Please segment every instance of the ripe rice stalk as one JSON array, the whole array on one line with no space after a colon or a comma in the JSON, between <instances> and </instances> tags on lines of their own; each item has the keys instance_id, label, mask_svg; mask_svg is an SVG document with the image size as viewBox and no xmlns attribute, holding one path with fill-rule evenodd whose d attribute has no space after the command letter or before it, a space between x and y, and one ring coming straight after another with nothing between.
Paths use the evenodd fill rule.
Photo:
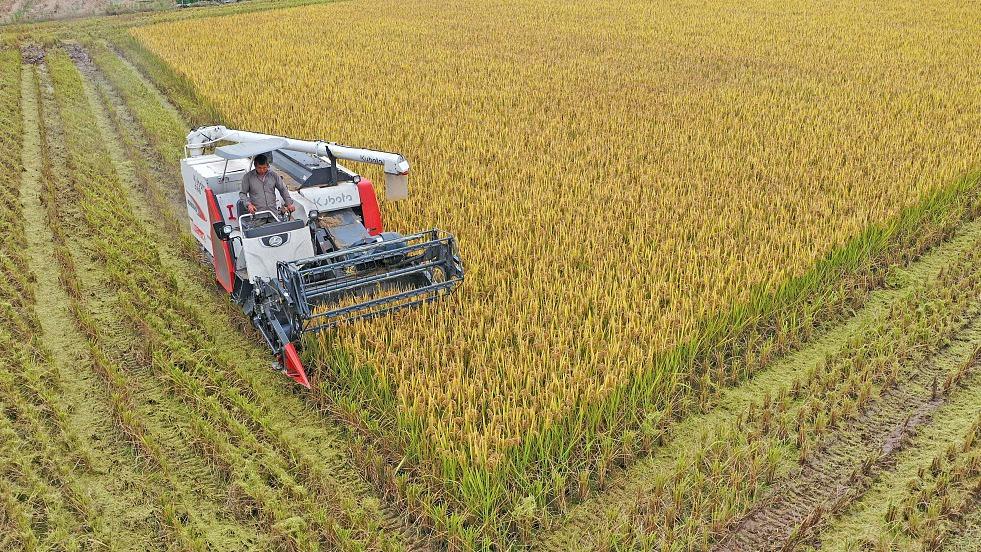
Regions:
<instances>
[{"instance_id":1,"label":"ripe rice stalk","mask_svg":"<svg viewBox=\"0 0 981 552\"><path fill-rule=\"evenodd\" d=\"M949 184L975 168L979 106L976 77L962 68L981 55L975 36L978 23L961 3L947 2L936 13L963 15L938 21L896 9L928 47L892 48L897 31L854 6L841 5L816 16L793 14L769 0L695 7L643 2L470 3L370 0L368 6L339 4L270 12L264 21L276 38L261 46L235 32L252 16L174 22L134 29L135 41L169 64L233 126L305 137L346 140L405 153L414 164L414 198L385 211L389 227L405 231L438 226L459 236L469 280L453 298L414 312L344 328L319 343L334 382L321 382L322 391L385 418L379 425L423 479L486 481L488 485L446 485L454 507L483 514L488 496L500 516L555 470L571 475L596 470L603 435L623 444L622 434L640 428L647 410L671 404L680 413L711 403L698 384L703 374L719 371L710 351L722 350L735 379L750 375L830 316L829 311L877 282L879 261L903 262L940 238L976 206L961 198L975 183ZM889 68L900 64L917 72L921 88ZM288 73L278 59L305 60ZM961 33L939 32L953 20ZM581 33L581 20L602 22ZM325 36L323 27L354 30ZM275 78L247 79L257 69ZM321 109L323 95L331 97L331 111Z\"/></svg>"}]
</instances>

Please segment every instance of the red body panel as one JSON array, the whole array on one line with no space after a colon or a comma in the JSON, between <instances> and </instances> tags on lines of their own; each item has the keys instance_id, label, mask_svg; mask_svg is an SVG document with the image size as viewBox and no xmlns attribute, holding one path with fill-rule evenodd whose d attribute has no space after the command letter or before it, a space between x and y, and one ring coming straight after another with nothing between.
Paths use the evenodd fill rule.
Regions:
<instances>
[{"instance_id":1,"label":"red body panel","mask_svg":"<svg viewBox=\"0 0 981 552\"><path fill-rule=\"evenodd\" d=\"M383 230L382 219L376 195L371 181L362 177L359 183L357 184L358 188L364 225L370 235L374 236L380 234Z\"/></svg>"},{"instance_id":2,"label":"red body panel","mask_svg":"<svg viewBox=\"0 0 981 552\"><path fill-rule=\"evenodd\" d=\"M219 239L214 229L213 224L224 220L219 209L214 192L209 186L205 191L207 199L209 215L211 227L211 237L214 254L213 257L213 264L215 269L216 279L228 293L232 293L234 289L234 267L228 242Z\"/></svg>"},{"instance_id":3,"label":"red body panel","mask_svg":"<svg viewBox=\"0 0 981 552\"><path fill-rule=\"evenodd\" d=\"M306 375L301 361L293 343L288 343L284 349L282 361L286 368L286 375L305 387L309 389L311 386Z\"/></svg>"}]
</instances>

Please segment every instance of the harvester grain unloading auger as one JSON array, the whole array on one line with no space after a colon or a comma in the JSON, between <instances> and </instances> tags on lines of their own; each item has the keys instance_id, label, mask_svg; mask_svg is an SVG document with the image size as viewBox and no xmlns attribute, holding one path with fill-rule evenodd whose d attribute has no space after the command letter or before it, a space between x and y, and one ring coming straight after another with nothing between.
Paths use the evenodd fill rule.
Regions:
<instances>
[{"instance_id":1,"label":"harvester grain unloading auger","mask_svg":"<svg viewBox=\"0 0 981 552\"><path fill-rule=\"evenodd\" d=\"M359 319L370 318L431 301L453 291L463 280L464 272L454 237L435 229L409 235L384 231L373 183L336 162L345 160L384 165L387 200L407 198L408 163L400 154L350 147L322 141L307 141L211 126L194 129L187 136L186 154L181 166L191 230L215 268L216 280L244 310L277 357L286 375L309 388L309 381L295 346L303 335ZM259 154L271 155L271 164L289 184L296 212L284 214L268 211L249 214L239 200L242 178L251 168L253 158Z\"/></svg>"}]
</instances>

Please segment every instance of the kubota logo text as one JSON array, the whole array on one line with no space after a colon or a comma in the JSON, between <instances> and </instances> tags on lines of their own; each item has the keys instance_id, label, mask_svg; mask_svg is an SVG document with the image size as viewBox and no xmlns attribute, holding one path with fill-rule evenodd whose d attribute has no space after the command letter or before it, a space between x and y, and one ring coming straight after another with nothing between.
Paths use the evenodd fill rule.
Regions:
<instances>
[{"instance_id":1,"label":"kubota logo text","mask_svg":"<svg viewBox=\"0 0 981 552\"><path fill-rule=\"evenodd\" d=\"M342 194L317 197L315 201L319 207L329 207L337 205L344 205L352 203L354 199L353 195L349 193L344 193Z\"/></svg>"}]
</instances>

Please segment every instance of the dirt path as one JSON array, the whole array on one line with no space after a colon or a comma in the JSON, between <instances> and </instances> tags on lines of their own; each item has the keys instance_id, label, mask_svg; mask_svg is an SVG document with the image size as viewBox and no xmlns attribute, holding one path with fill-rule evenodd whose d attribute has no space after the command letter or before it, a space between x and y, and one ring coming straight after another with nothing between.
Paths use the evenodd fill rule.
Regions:
<instances>
[{"instance_id":1,"label":"dirt path","mask_svg":"<svg viewBox=\"0 0 981 552\"><path fill-rule=\"evenodd\" d=\"M53 19L60 19L107 13L111 8L119 11L137 9L146 10L172 6L173 4L164 0L5 0L0 3L0 24L7 23L21 23L29 21L39 21Z\"/></svg>"},{"instance_id":2,"label":"dirt path","mask_svg":"<svg viewBox=\"0 0 981 552\"><path fill-rule=\"evenodd\" d=\"M719 406L706 414L694 416L679 422L672 434L676 436L651 456L643 459L615 477L607 490L575 507L536 542L533 549L559 551L599 549L606 545L609 529L629 523L628 513L634 509L639 500L653 489L660 474L667 471L716 428L733 423L749 404L763 396L777 396L781 387L786 387L796 376L814 367L828 354L843 349L850 337L857 334L870 321L881 315L913 285L931 280L954 258L958 257L974 245L981 234L981 221L964 224L953 239L935 249L906 269L897 271L892 278L893 288L874 291L866 305L843 323L833 328L802 349L780 360L745 383L724 393Z\"/></svg>"}]
</instances>

